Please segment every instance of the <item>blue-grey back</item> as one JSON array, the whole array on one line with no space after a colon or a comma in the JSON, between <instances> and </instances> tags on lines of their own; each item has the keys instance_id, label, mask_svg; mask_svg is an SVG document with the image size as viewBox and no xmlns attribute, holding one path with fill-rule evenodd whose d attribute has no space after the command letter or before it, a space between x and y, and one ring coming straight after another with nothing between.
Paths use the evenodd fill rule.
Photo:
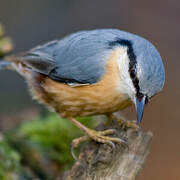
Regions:
<instances>
[{"instance_id":1,"label":"blue-grey back","mask_svg":"<svg viewBox=\"0 0 180 180\"><path fill-rule=\"evenodd\" d=\"M164 82L164 70L160 55L153 45L148 41L136 35L122 31L114 29L101 29L102 30L79 31L81 32L74 33L60 40L53 41L38 47L32 50L29 54L34 54L47 62L49 61L49 70L43 72L45 73L49 73L50 78L61 81L67 80L67 83L72 81L85 84L88 83L90 84L98 82L101 77L105 74L106 68L106 64L110 54L115 47L110 47L111 42L116 41L118 37L118 39L123 39L128 40L132 42L133 49L136 56L138 73L140 86L143 92L151 82L152 89L152 93L157 90L158 83L162 85ZM27 60L30 56L27 53ZM42 74L43 70L39 69Z\"/></svg>"}]
</instances>

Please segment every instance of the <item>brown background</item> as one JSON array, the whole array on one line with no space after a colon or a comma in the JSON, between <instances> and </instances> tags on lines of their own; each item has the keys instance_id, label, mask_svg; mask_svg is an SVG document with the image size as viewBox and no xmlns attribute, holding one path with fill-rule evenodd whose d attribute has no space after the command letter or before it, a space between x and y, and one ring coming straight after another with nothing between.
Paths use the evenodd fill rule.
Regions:
<instances>
[{"instance_id":1,"label":"brown background","mask_svg":"<svg viewBox=\"0 0 180 180\"><path fill-rule=\"evenodd\" d=\"M179 81L180 51L180 1L176 0L153 0L149 1L139 0L86 0L33 0L29 1L25 0L0 0L0 22L5 25L7 34L12 37L15 45L15 52L26 50L34 46L54 39L59 38L68 33L84 29L105 28L117 28L135 33L145 37L155 44L160 52L164 62L166 70L166 81L164 91L153 99L145 110L145 115L142 124L143 129L151 130L154 135L151 147L151 152L146 162L145 167L138 180L176 180L180 179L180 113L180 85ZM37 104L31 100L24 82L22 78L14 72L4 71L0 73L0 117L9 114L21 114L25 109L40 108ZM135 118L134 108L130 108L125 114L130 118ZM129 116L129 111L134 112Z\"/></svg>"}]
</instances>

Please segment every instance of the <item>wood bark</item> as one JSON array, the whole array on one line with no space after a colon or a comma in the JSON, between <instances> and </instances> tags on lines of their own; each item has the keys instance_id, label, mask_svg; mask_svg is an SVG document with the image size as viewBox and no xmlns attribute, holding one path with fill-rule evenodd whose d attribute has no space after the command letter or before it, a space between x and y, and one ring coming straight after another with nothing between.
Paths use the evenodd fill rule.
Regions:
<instances>
[{"instance_id":1,"label":"wood bark","mask_svg":"<svg viewBox=\"0 0 180 180\"><path fill-rule=\"evenodd\" d=\"M111 125L107 127L115 129L117 133L114 136L118 137L126 141L128 145L121 143L123 144L116 144L114 149L108 145L104 144L100 144L93 141L89 141L81 151L78 159L70 171L66 175L63 179L72 180L135 180L137 176L142 169L146 158L149 153L149 148L150 142L152 138L152 133L148 132L136 131L130 128L127 128L122 125L120 127L116 121L112 121ZM98 128L99 130L108 129L103 124Z\"/></svg>"}]
</instances>

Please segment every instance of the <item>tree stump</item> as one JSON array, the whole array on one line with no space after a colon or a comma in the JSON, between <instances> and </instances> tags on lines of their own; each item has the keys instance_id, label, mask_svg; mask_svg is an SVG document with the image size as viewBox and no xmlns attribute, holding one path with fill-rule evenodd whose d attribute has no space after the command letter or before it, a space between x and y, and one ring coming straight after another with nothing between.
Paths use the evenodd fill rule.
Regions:
<instances>
[{"instance_id":1,"label":"tree stump","mask_svg":"<svg viewBox=\"0 0 180 180\"><path fill-rule=\"evenodd\" d=\"M141 131L136 131L132 129L123 127L123 125L119 126L117 121L112 121L110 126L108 128L102 125L96 129L101 130L112 128L117 130L117 132L115 136L127 141L127 144L116 144L114 149L108 145L104 144L100 144L93 141L89 141L81 151L78 159L72 168L64 177L64 179L71 180L135 180L140 171L143 167L146 158L149 153L149 148L150 142L152 138L152 132L147 132L145 133Z\"/></svg>"}]
</instances>

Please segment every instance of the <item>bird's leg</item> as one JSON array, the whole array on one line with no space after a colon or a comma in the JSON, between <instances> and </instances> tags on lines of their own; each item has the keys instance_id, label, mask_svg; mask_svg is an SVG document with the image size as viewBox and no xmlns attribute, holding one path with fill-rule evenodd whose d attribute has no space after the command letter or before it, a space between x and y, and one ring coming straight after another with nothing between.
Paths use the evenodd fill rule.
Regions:
<instances>
[{"instance_id":1,"label":"bird's leg","mask_svg":"<svg viewBox=\"0 0 180 180\"><path fill-rule=\"evenodd\" d=\"M131 120L123 120L122 118L118 118L114 115L111 113L106 115L108 119L107 120L105 125L109 125L112 120L114 119L121 125L125 128L131 128L135 130L139 130L139 127L137 123L135 122L137 121Z\"/></svg>"},{"instance_id":2,"label":"bird's leg","mask_svg":"<svg viewBox=\"0 0 180 180\"><path fill-rule=\"evenodd\" d=\"M125 143L125 144L127 143L123 140L119 138L112 137L106 136L109 135L116 133L114 129L110 129L102 131L96 131L88 128L83 125L78 121L74 118L69 118L72 122L87 134L87 136L84 136L73 140L71 146L71 152L74 158L76 159L74 154L73 151L74 148L78 147L78 145L82 142L87 141L85 140L91 139L97 142L102 143L109 144L113 148L115 147L114 143Z\"/></svg>"},{"instance_id":3,"label":"bird's leg","mask_svg":"<svg viewBox=\"0 0 180 180\"><path fill-rule=\"evenodd\" d=\"M105 126L111 125L110 124L113 119L115 119L115 116L111 113L108 113L107 115L106 113L107 119L105 123Z\"/></svg>"}]
</instances>

